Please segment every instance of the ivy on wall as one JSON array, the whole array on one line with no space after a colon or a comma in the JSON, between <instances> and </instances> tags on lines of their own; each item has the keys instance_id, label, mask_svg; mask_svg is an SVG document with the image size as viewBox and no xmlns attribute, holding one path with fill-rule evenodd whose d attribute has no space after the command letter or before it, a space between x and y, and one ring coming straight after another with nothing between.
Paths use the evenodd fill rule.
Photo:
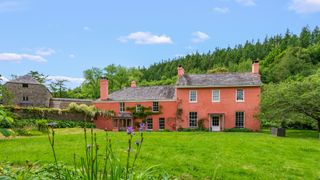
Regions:
<instances>
[{"instance_id":1,"label":"ivy on wall","mask_svg":"<svg viewBox=\"0 0 320 180\"><path fill-rule=\"evenodd\" d=\"M145 123L147 121L146 117L155 114L162 114L162 105L159 105L158 108L158 112L152 112L152 108L151 106L147 107L141 106L139 107L139 111L136 111L136 106L131 107L127 107L126 110L131 112L132 115L136 118L142 119L142 123ZM137 121L135 125L139 127L139 122L138 123Z\"/></svg>"}]
</instances>

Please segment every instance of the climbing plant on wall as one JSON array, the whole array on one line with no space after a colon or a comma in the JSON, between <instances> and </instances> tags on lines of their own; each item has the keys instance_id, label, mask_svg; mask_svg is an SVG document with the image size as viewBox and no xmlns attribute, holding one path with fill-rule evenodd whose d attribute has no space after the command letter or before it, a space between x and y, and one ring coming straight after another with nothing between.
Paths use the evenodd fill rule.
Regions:
<instances>
[{"instance_id":1,"label":"climbing plant on wall","mask_svg":"<svg viewBox=\"0 0 320 180\"><path fill-rule=\"evenodd\" d=\"M152 112L152 108L151 106L147 107L141 106L139 107L139 111L136 110L136 106L132 107L127 107L126 110L131 112L131 113L135 118L142 119L142 123L145 123L147 121L146 117L155 114L162 114L162 110L161 112L162 106L160 105L159 104L158 109L160 111L156 112Z\"/></svg>"}]
</instances>

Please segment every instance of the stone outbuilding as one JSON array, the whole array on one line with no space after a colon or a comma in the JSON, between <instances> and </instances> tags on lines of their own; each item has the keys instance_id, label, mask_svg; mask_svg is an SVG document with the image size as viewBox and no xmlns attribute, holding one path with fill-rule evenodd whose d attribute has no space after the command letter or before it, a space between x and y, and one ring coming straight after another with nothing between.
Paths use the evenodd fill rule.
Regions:
<instances>
[{"instance_id":1,"label":"stone outbuilding","mask_svg":"<svg viewBox=\"0 0 320 180\"><path fill-rule=\"evenodd\" d=\"M17 105L21 107L25 107L30 106L45 108L45 107L49 107L51 97L52 98L53 97L50 91L42 84L35 80L32 76L28 75L25 75L18 78L8 82L3 85L8 88L8 91L12 92L15 98L11 99L12 103L12 105ZM4 97L3 103L7 105L7 101Z\"/></svg>"},{"instance_id":2,"label":"stone outbuilding","mask_svg":"<svg viewBox=\"0 0 320 180\"><path fill-rule=\"evenodd\" d=\"M53 98L51 93L46 86L42 84L35 80L31 75L25 75L18 78L8 82L3 85L8 88L8 91L12 92L14 97L11 100L13 105L17 105L21 107L26 107L30 106L44 108L55 108L66 109L69 105L69 104L73 102L79 104L85 104L89 106L93 104L92 100L88 99L81 99L59 98ZM3 102L4 106L7 104L7 100L4 97Z\"/></svg>"}]
</instances>

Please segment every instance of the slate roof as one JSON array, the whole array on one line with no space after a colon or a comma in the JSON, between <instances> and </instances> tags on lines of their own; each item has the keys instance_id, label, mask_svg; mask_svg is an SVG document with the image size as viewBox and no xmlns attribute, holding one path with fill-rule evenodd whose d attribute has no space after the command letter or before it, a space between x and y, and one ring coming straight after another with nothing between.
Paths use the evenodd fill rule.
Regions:
<instances>
[{"instance_id":1,"label":"slate roof","mask_svg":"<svg viewBox=\"0 0 320 180\"><path fill-rule=\"evenodd\" d=\"M123 119L127 118L132 119L135 117L130 113L122 113L116 116L112 118L114 119Z\"/></svg>"},{"instance_id":2,"label":"slate roof","mask_svg":"<svg viewBox=\"0 0 320 180\"><path fill-rule=\"evenodd\" d=\"M24 76L19 77L13 80L8 82L9 84L9 82L14 83L18 83L33 84L40 84L39 82L35 80L32 76L28 75L24 75Z\"/></svg>"},{"instance_id":3,"label":"slate roof","mask_svg":"<svg viewBox=\"0 0 320 180\"><path fill-rule=\"evenodd\" d=\"M126 87L109 94L107 101L116 101L135 100L151 100L172 99L176 99L176 87L174 86L150 86L148 87ZM96 101L100 101L100 98L96 100Z\"/></svg>"},{"instance_id":4,"label":"slate roof","mask_svg":"<svg viewBox=\"0 0 320 180\"><path fill-rule=\"evenodd\" d=\"M184 74L183 76L179 76L176 85L177 87L190 86L217 86L246 85L254 85L261 86L262 84L261 80L259 79L259 75L252 75L254 74L250 72L247 72L243 73L222 73L202 74Z\"/></svg>"}]
</instances>

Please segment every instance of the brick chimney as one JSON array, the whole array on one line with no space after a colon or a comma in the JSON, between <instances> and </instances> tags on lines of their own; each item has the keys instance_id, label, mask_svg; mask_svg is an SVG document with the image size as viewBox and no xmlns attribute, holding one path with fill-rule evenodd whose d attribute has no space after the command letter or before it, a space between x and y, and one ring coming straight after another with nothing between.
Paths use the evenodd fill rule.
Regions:
<instances>
[{"instance_id":1,"label":"brick chimney","mask_svg":"<svg viewBox=\"0 0 320 180\"><path fill-rule=\"evenodd\" d=\"M136 83L137 82L133 81L132 80L131 87L137 87L136 84Z\"/></svg>"},{"instance_id":2,"label":"brick chimney","mask_svg":"<svg viewBox=\"0 0 320 180\"><path fill-rule=\"evenodd\" d=\"M252 73L255 75L259 75L259 61L254 61L254 63L252 65Z\"/></svg>"},{"instance_id":3,"label":"brick chimney","mask_svg":"<svg viewBox=\"0 0 320 180\"><path fill-rule=\"evenodd\" d=\"M108 98L108 78L104 77L100 77L100 99L103 100L107 100Z\"/></svg>"},{"instance_id":4,"label":"brick chimney","mask_svg":"<svg viewBox=\"0 0 320 180\"><path fill-rule=\"evenodd\" d=\"M179 65L177 69L178 69L178 77L181 76L185 75L184 74L184 69L182 65Z\"/></svg>"}]
</instances>

